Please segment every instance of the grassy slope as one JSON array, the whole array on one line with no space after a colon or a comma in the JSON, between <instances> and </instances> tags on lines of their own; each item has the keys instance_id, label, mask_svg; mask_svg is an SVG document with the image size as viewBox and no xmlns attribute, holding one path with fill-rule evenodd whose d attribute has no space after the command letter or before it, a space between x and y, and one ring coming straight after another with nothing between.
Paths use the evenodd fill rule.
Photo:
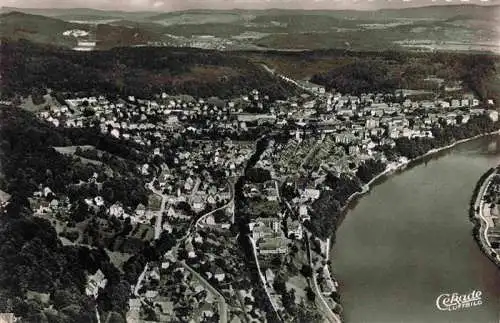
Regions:
<instances>
[{"instance_id":1,"label":"grassy slope","mask_svg":"<svg viewBox=\"0 0 500 323\"><path fill-rule=\"evenodd\" d=\"M19 39L25 39L34 42L69 47L74 47L77 43L75 38L63 36L63 32L70 29L78 29L88 31L95 34L98 44L98 48L104 49L119 46L129 46L145 44L150 41L162 40L162 29L151 28L155 25L146 24L144 29L142 25L130 26L115 24L100 24L95 27L93 25L72 23L59 19L37 15L28 14L20 12L10 12L0 15L0 22L2 26L2 37L18 40Z\"/></svg>"},{"instance_id":2,"label":"grassy slope","mask_svg":"<svg viewBox=\"0 0 500 323\"><path fill-rule=\"evenodd\" d=\"M71 23L57 19L36 15L32 15L19 12L12 12L0 15L0 24L2 25L2 29L1 33L3 37L7 37L13 39L27 39L35 42L56 44L66 46L72 46L76 45L76 41L72 38L63 36L63 32L70 29L90 30L88 26Z\"/></svg>"}]
</instances>

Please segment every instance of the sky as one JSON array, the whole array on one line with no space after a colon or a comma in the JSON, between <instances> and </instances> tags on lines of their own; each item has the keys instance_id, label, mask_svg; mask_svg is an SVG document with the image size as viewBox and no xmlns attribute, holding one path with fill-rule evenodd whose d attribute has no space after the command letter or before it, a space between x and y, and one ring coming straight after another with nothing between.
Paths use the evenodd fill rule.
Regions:
<instances>
[{"instance_id":1,"label":"sky","mask_svg":"<svg viewBox=\"0 0 500 323\"><path fill-rule=\"evenodd\" d=\"M500 0L0 0L0 6L27 8L90 8L108 10L141 11L171 11L193 9L231 9L235 8L248 9L286 8L291 9L345 9L368 10L375 10L383 8L396 8L432 5L467 4L480 4L484 5L495 4L500 4Z\"/></svg>"}]
</instances>

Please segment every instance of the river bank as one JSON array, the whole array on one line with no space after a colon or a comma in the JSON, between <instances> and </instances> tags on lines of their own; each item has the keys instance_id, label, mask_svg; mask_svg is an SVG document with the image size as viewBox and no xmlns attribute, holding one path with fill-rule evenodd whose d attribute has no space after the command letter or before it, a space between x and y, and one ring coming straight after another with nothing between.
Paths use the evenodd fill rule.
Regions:
<instances>
[{"instance_id":1,"label":"river bank","mask_svg":"<svg viewBox=\"0 0 500 323\"><path fill-rule=\"evenodd\" d=\"M438 153L452 148L460 144L483 137L500 134L500 130L495 131L478 135L468 138L456 141L449 145L430 150L426 153L413 159L401 158L399 162L389 164L384 171L375 176L367 183L363 186L361 191L353 193L346 201L345 205L342 208L342 212L345 214L357 199L369 192L375 185L380 184L379 180L385 177L393 174L398 171L401 171L410 165L420 162L427 157L429 157ZM330 256L330 250L333 246L335 242L329 237L322 245L322 250L329 259ZM331 272L333 272L333 266L331 263L332 268L326 268L325 272L330 276L325 279L330 279L335 282L337 282ZM325 267L329 267L327 264ZM337 229L341 226L339 225ZM342 314L340 314L341 318Z\"/></svg>"},{"instance_id":2,"label":"river bank","mask_svg":"<svg viewBox=\"0 0 500 323\"><path fill-rule=\"evenodd\" d=\"M425 158L446 150L450 149L454 147L459 144L474 140L483 137L498 134L500 134L500 130L498 130L493 132L482 134L472 137L460 140L446 146L429 150L428 152L422 155L412 159L408 159L404 157L397 163L392 163L387 166L385 170L374 177L367 183L363 187L361 192L356 192L351 195L346 201L345 205L343 206L342 211L346 210L351 206L351 202L357 198L369 192L373 185L380 179L384 177L392 174L397 171L401 171L410 165L420 161Z\"/></svg>"},{"instance_id":3,"label":"river bank","mask_svg":"<svg viewBox=\"0 0 500 323\"><path fill-rule=\"evenodd\" d=\"M484 214L486 206L484 202L484 198L491 181L498 172L496 168L491 168L484 174L480 178L475 188L471 199L469 211L469 217L472 223L474 224L473 233L474 238L481 250L496 266L500 268L500 255L496 254L489 240L488 235L489 224Z\"/></svg>"}]
</instances>

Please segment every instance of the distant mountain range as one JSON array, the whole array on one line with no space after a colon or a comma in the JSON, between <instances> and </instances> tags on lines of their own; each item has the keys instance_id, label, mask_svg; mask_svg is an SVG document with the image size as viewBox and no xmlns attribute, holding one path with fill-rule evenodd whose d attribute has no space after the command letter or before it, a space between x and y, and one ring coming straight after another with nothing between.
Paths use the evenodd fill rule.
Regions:
<instances>
[{"instance_id":1,"label":"distant mountain range","mask_svg":"<svg viewBox=\"0 0 500 323\"><path fill-rule=\"evenodd\" d=\"M130 1L74 0L69 1L53 0L9 0L10 5L14 7L33 8L49 8L53 7L69 9L74 8L93 8L105 10L118 10L131 11L146 10L160 12L183 11L195 9L206 9L229 10L235 9L246 10L290 9L323 10L364 10L393 9L412 8L428 6L442 6L446 7L455 5L458 3L468 5L476 5L487 6L500 4L500 0L416 0L412 1L406 0L314 0L204 0L138 0Z\"/></svg>"},{"instance_id":2,"label":"distant mountain range","mask_svg":"<svg viewBox=\"0 0 500 323\"><path fill-rule=\"evenodd\" d=\"M246 14L257 15L261 15L285 13L292 13L290 12L309 14L328 13L335 16L371 19L396 18L422 18L445 19L458 15L468 15L475 18L495 17L499 19L500 8L500 4L492 5L459 4L461 5L436 5L413 7L391 9L367 10L325 10L315 9L311 10L291 9L278 9L276 8L263 10L249 9L218 10L202 9L197 9L159 13L156 11L109 11L86 8L61 9L57 8L49 9L4 7L0 7L0 13L5 13L13 11L58 18L64 20L107 19L147 20L153 21L177 16L188 15L227 14L242 15Z\"/></svg>"},{"instance_id":3,"label":"distant mountain range","mask_svg":"<svg viewBox=\"0 0 500 323\"><path fill-rule=\"evenodd\" d=\"M171 46L211 46L224 48L236 44L238 49L251 48L296 49L339 48L375 49L379 47L399 48L402 42L409 41L437 43L458 42L464 44L492 44L500 40L500 5L487 6L473 5L450 5L395 9L384 9L373 11L339 10L289 10L281 9L259 10L215 10L201 9L160 13L149 11L136 12L120 11L108 11L81 8L69 9L29 9L2 7L0 13L1 33L3 38L20 39L69 47L75 47L79 39L62 35L65 31L75 29L88 31L92 40L97 42L97 49L119 46L130 46L162 43ZM197 39L202 36L215 37L215 40Z\"/></svg>"}]
</instances>

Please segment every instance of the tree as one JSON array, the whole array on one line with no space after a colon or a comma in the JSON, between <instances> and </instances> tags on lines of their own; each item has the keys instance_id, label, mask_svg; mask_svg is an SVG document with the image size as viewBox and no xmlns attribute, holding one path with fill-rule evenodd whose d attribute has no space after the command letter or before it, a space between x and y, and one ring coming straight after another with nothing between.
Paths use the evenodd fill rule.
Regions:
<instances>
[{"instance_id":1,"label":"tree","mask_svg":"<svg viewBox=\"0 0 500 323\"><path fill-rule=\"evenodd\" d=\"M295 309L295 290L292 288L289 292L285 291L282 295L282 301L283 305L288 312L293 312Z\"/></svg>"},{"instance_id":2,"label":"tree","mask_svg":"<svg viewBox=\"0 0 500 323\"><path fill-rule=\"evenodd\" d=\"M52 293L51 296L52 301L56 309L61 309L70 305L79 303L79 300L77 295L79 294L78 292L70 289L60 289L62 290L57 290Z\"/></svg>"},{"instance_id":3,"label":"tree","mask_svg":"<svg viewBox=\"0 0 500 323\"><path fill-rule=\"evenodd\" d=\"M126 323L126 322L123 316L116 312L110 312L106 321L108 323Z\"/></svg>"},{"instance_id":4,"label":"tree","mask_svg":"<svg viewBox=\"0 0 500 323\"><path fill-rule=\"evenodd\" d=\"M97 300L99 305L99 309L106 311L114 311L122 314L126 312L130 295L130 284L124 280L120 280L115 282L109 281L108 284L103 291L100 292Z\"/></svg>"},{"instance_id":5,"label":"tree","mask_svg":"<svg viewBox=\"0 0 500 323\"><path fill-rule=\"evenodd\" d=\"M282 275L278 275L274 281L273 283L273 287L279 294L284 295L286 292L286 286L285 281Z\"/></svg>"},{"instance_id":6,"label":"tree","mask_svg":"<svg viewBox=\"0 0 500 323\"><path fill-rule=\"evenodd\" d=\"M301 270L302 275L307 278L311 278L313 273L312 267L306 264L303 264Z\"/></svg>"},{"instance_id":7,"label":"tree","mask_svg":"<svg viewBox=\"0 0 500 323\"><path fill-rule=\"evenodd\" d=\"M314 302L315 300L316 295L315 294L311 288L309 287L307 287L306 290L306 295L309 301Z\"/></svg>"}]
</instances>

